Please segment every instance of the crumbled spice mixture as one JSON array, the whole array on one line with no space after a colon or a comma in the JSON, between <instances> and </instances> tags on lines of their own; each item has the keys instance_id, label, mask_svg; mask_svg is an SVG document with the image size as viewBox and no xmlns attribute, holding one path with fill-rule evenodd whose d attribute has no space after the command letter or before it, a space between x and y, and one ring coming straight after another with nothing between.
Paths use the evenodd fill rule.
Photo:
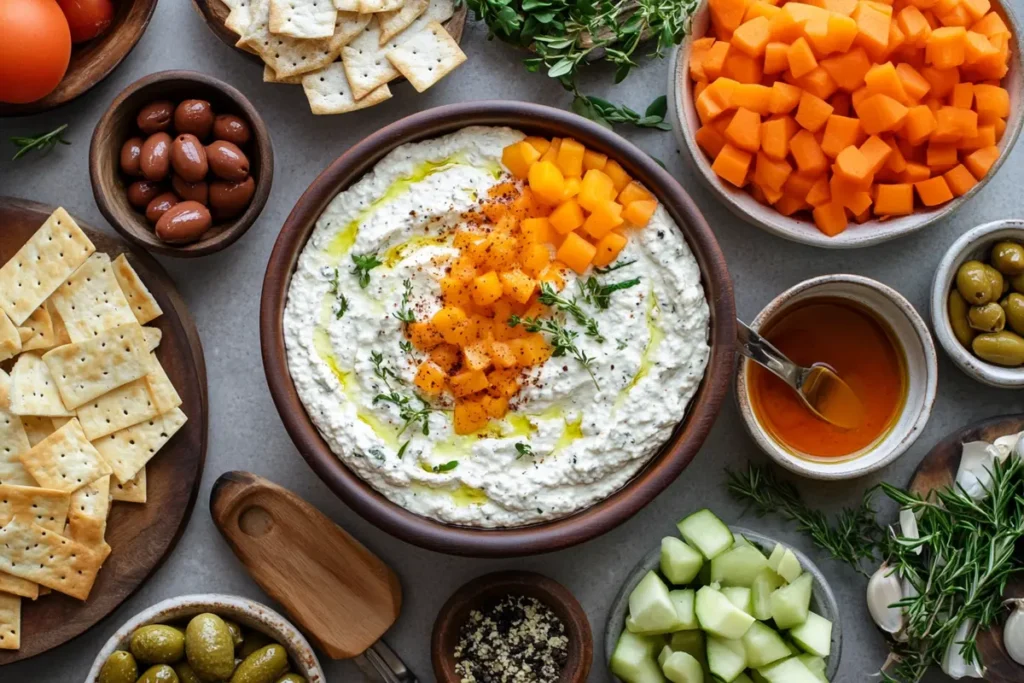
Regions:
<instances>
[{"instance_id":1,"label":"crumbled spice mixture","mask_svg":"<svg viewBox=\"0 0 1024 683\"><path fill-rule=\"evenodd\" d=\"M489 605L483 611L473 610L460 630L459 641L455 649L456 671L460 674L462 683L553 683L558 680L567 660L568 641L564 624L548 607L535 598L515 595L508 595Z\"/></svg>"}]
</instances>

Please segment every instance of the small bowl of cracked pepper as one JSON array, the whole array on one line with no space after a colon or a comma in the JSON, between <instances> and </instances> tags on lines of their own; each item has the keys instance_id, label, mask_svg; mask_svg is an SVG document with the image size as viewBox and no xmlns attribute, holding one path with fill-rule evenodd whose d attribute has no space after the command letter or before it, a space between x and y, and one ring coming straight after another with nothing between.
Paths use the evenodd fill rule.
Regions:
<instances>
[{"instance_id":1,"label":"small bowl of cracked pepper","mask_svg":"<svg viewBox=\"0 0 1024 683\"><path fill-rule=\"evenodd\" d=\"M469 582L456 591L442 608L435 622L432 637L432 658L435 675L440 683L565 683L586 681L592 663L593 647L591 628L582 607L569 591L556 581L536 573L521 571L505 571L482 576Z\"/></svg>"}]
</instances>

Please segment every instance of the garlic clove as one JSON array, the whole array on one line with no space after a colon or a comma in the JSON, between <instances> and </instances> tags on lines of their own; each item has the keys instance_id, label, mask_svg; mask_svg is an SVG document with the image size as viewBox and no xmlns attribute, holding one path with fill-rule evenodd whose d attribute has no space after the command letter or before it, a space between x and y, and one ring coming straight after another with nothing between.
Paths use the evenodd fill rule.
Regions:
<instances>
[{"instance_id":1,"label":"garlic clove","mask_svg":"<svg viewBox=\"0 0 1024 683\"><path fill-rule=\"evenodd\" d=\"M986 497L992 482L991 471L994 467L994 462L999 456L999 451L991 444L980 441L963 443L961 461L956 477L956 483L975 500L980 500Z\"/></svg>"},{"instance_id":2,"label":"garlic clove","mask_svg":"<svg viewBox=\"0 0 1024 683\"><path fill-rule=\"evenodd\" d=\"M1020 440L1021 434L1017 433L1000 437L994 440L992 445L997 449L1001 460L1004 460L1014 449Z\"/></svg>"},{"instance_id":3,"label":"garlic clove","mask_svg":"<svg viewBox=\"0 0 1024 683\"><path fill-rule=\"evenodd\" d=\"M1012 450L1012 456L1018 459L1024 460L1024 432L1017 436L1023 437L1018 439L1015 445Z\"/></svg>"},{"instance_id":4,"label":"garlic clove","mask_svg":"<svg viewBox=\"0 0 1024 683\"><path fill-rule=\"evenodd\" d=\"M908 509L902 509L899 514L899 522L901 530L901 534L904 538L916 540L920 538L916 516L912 510ZM921 546L915 549L916 554L920 555L922 551Z\"/></svg>"},{"instance_id":5,"label":"garlic clove","mask_svg":"<svg viewBox=\"0 0 1024 683\"><path fill-rule=\"evenodd\" d=\"M963 642L967 640L969 633L973 630L975 622L971 620L965 620L956 631L953 640L947 648L940 666L945 674L954 679L969 678L983 678L983 668L978 661L967 662L960 652Z\"/></svg>"},{"instance_id":6,"label":"garlic clove","mask_svg":"<svg viewBox=\"0 0 1024 683\"><path fill-rule=\"evenodd\" d=\"M1008 600L1008 604L1014 604L1014 610L1007 619L1003 627L1003 642L1009 656L1017 663L1024 666L1024 599Z\"/></svg>"},{"instance_id":7,"label":"garlic clove","mask_svg":"<svg viewBox=\"0 0 1024 683\"><path fill-rule=\"evenodd\" d=\"M879 628L890 634L897 634L904 628L904 616L901 608L891 606L903 599L903 589L900 580L895 571L884 564L872 575L867 587L866 599L868 610L873 620Z\"/></svg>"}]
</instances>

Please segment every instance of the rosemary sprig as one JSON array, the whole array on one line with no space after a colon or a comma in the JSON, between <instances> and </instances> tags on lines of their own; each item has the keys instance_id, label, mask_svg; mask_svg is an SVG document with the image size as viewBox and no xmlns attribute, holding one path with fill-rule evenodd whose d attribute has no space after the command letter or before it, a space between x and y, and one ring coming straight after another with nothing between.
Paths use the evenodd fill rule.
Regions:
<instances>
[{"instance_id":1,"label":"rosemary sprig","mask_svg":"<svg viewBox=\"0 0 1024 683\"><path fill-rule=\"evenodd\" d=\"M353 254L351 258L354 264L353 274L357 275L359 284L362 289L366 289L369 283L370 271L384 263L377 258L376 254L357 255Z\"/></svg>"},{"instance_id":2,"label":"rosemary sprig","mask_svg":"<svg viewBox=\"0 0 1024 683\"><path fill-rule=\"evenodd\" d=\"M557 357L572 355L586 370L597 388L600 388L591 367L593 359L577 346L575 341L578 336L578 333L551 319L523 318L517 315L512 315L508 320L508 326L513 327L523 324L526 330L531 333L542 332L549 334L553 349L552 356Z\"/></svg>"},{"instance_id":3,"label":"rosemary sprig","mask_svg":"<svg viewBox=\"0 0 1024 683\"><path fill-rule=\"evenodd\" d=\"M524 457L532 457L535 455L533 450L531 446L523 442L517 442L514 446L517 453L516 461Z\"/></svg>"},{"instance_id":4,"label":"rosemary sprig","mask_svg":"<svg viewBox=\"0 0 1024 683\"><path fill-rule=\"evenodd\" d=\"M64 139L63 132L68 128L68 124L63 124L52 131L32 137L16 136L10 137L10 141L19 148L12 158L12 161L15 161L32 151L47 152L51 150L58 144L71 145L70 141Z\"/></svg>"},{"instance_id":5,"label":"rosemary sprig","mask_svg":"<svg viewBox=\"0 0 1024 683\"><path fill-rule=\"evenodd\" d=\"M416 322L415 314L409 306L409 302L412 292L412 285L410 279L403 280L404 290L399 310L392 314L395 318L403 323L408 324Z\"/></svg>"},{"instance_id":6,"label":"rosemary sprig","mask_svg":"<svg viewBox=\"0 0 1024 683\"><path fill-rule=\"evenodd\" d=\"M371 359L374 366L374 373L384 384L388 391L379 393L373 398L373 403L383 402L393 404L399 411L399 416L404 422L396 436L400 437L411 426L419 423L422 435L429 435L429 419L432 409L427 401L417 394L413 395L420 407L413 405L413 398L398 391L392 386L392 381L398 384L405 384L397 374L386 365L382 354L376 351L371 353ZM404 447L400 452L404 454Z\"/></svg>"},{"instance_id":7,"label":"rosemary sprig","mask_svg":"<svg viewBox=\"0 0 1024 683\"><path fill-rule=\"evenodd\" d=\"M594 276L590 276L584 281L579 284L584 300L600 309L604 310L609 308L611 296L614 292L634 287L640 283L640 278L638 277L629 280L608 284L601 284Z\"/></svg>"},{"instance_id":8,"label":"rosemary sprig","mask_svg":"<svg viewBox=\"0 0 1024 683\"><path fill-rule=\"evenodd\" d=\"M599 274L607 274L612 272L629 266L636 263L636 259L626 261L620 261L605 267L595 267L594 271Z\"/></svg>"},{"instance_id":9,"label":"rosemary sprig","mask_svg":"<svg viewBox=\"0 0 1024 683\"><path fill-rule=\"evenodd\" d=\"M539 302L545 305L553 307L568 314L580 325L584 327L586 335L593 338L601 344L606 340L600 333L596 319L588 315L579 305L575 298L571 299L559 295L550 283L543 282L540 289Z\"/></svg>"}]
</instances>

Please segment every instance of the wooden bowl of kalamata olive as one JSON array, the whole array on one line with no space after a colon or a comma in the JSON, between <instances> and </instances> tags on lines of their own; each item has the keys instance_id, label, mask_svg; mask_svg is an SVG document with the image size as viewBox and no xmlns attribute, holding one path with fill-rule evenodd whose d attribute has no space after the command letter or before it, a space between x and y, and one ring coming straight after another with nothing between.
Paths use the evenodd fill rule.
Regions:
<instances>
[{"instance_id":1,"label":"wooden bowl of kalamata olive","mask_svg":"<svg viewBox=\"0 0 1024 683\"><path fill-rule=\"evenodd\" d=\"M234 243L251 227L266 204L273 178L273 151L268 129L252 104L237 89L211 76L191 71L163 71L144 77L129 86L115 99L96 126L90 146L90 174L96 205L114 228L127 239L152 252L174 257L195 257L214 253Z\"/></svg>"}]
</instances>

